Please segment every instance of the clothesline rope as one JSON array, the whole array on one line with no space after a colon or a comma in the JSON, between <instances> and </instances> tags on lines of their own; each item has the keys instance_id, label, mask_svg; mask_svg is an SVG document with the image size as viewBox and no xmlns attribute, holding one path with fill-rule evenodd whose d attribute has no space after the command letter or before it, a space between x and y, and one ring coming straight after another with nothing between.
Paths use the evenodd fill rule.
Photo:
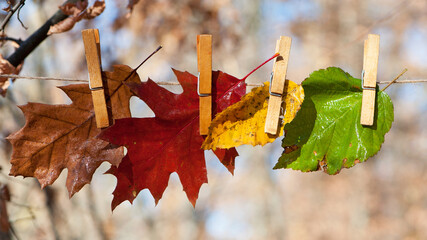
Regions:
<instances>
[{"instance_id":1,"label":"clothesline rope","mask_svg":"<svg viewBox=\"0 0 427 240\"><path fill-rule=\"evenodd\" d=\"M45 77L25 76L9 74L0 74L0 78L7 78L24 79L41 80L60 81L77 82L88 83L88 80L80 79L67 78L49 77ZM427 79L416 79L412 80L398 80L393 83L395 84L418 83L422 83L427 82ZM160 82L155 82L159 85L180 85L180 83L176 82L170 82L158 81ZM264 84L260 83L247 83L247 86L261 86ZM388 84L392 82L393 81L380 81L376 83L379 84Z\"/></svg>"}]
</instances>

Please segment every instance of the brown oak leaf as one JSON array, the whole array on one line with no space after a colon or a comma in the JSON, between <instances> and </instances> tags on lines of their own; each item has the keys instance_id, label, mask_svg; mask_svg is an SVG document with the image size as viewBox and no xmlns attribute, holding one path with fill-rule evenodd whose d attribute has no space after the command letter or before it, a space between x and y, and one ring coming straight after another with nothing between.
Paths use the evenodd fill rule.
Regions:
<instances>
[{"instance_id":1,"label":"brown oak leaf","mask_svg":"<svg viewBox=\"0 0 427 240\"><path fill-rule=\"evenodd\" d=\"M67 3L60 6L59 5L59 9L65 14L70 16L69 17L51 26L47 34L48 35L66 32L72 29L76 23L82 19L85 11L88 5L88 1L86 0L84 1L77 1L77 3Z\"/></svg>"},{"instance_id":2,"label":"brown oak leaf","mask_svg":"<svg viewBox=\"0 0 427 240\"><path fill-rule=\"evenodd\" d=\"M77 16L79 15L87 8L88 4L88 0L83 0L85 1L78 1L75 3L66 3L60 6L59 7L59 8L64 14L72 16Z\"/></svg>"},{"instance_id":3,"label":"brown oak leaf","mask_svg":"<svg viewBox=\"0 0 427 240\"><path fill-rule=\"evenodd\" d=\"M76 23L83 19L92 19L100 15L104 11L105 7L105 1L101 0L101 1L97 0L91 7L87 8L88 4L87 0L83 1L79 1L76 3L69 3L59 6L60 10L65 14L70 16L69 17L50 27L49 32L48 30L48 35L66 32L72 29Z\"/></svg>"},{"instance_id":4,"label":"brown oak leaf","mask_svg":"<svg viewBox=\"0 0 427 240\"><path fill-rule=\"evenodd\" d=\"M6 4L8 4L8 6L4 8L1 9L6 12L10 12L13 7L16 3L15 4L15 0L6 0Z\"/></svg>"},{"instance_id":5,"label":"brown oak leaf","mask_svg":"<svg viewBox=\"0 0 427 240\"><path fill-rule=\"evenodd\" d=\"M72 104L66 105L51 105L36 103L30 103L20 107L26 118L26 125L17 132L10 135L7 139L12 143L13 149L10 175L16 176L21 175L25 177L34 177L38 179L42 187L52 184L64 168L69 169L66 183L70 197L91 181L93 174L103 161L107 161L114 165L118 165L123 157L123 148L111 145L107 142L95 137L101 132L96 126L91 94L87 84L76 84L60 87L68 96L72 100ZM113 72L107 72L103 75L106 79L107 87L110 96L107 100L107 104L111 106L113 119L130 117L129 100L133 94L123 81L136 83L140 82L139 76L129 67L124 65L116 65ZM128 77L131 72L132 76Z\"/></svg>"},{"instance_id":6,"label":"brown oak leaf","mask_svg":"<svg viewBox=\"0 0 427 240\"><path fill-rule=\"evenodd\" d=\"M86 19L92 19L100 15L105 9L106 5L105 6L105 1L101 0L103 1L95 1L93 5L87 9L85 14L84 17Z\"/></svg>"},{"instance_id":7,"label":"brown oak leaf","mask_svg":"<svg viewBox=\"0 0 427 240\"><path fill-rule=\"evenodd\" d=\"M4 59L2 55L0 53L0 74L19 74L22 68L22 63L15 68L8 60ZM5 96L7 89L10 85L10 82L7 80L10 78L4 77L0 77L0 95Z\"/></svg>"},{"instance_id":8,"label":"brown oak leaf","mask_svg":"<svg viewBox=\"0 0 427 240\"><path fill-rule=\"evenodd\" d=\"M70 16L62 21L50 27L49 32L48 30L48 35L61 33L66 32L72 29L77 22L80 21L81 18L79 16L75 17L74 16Z\"/></svg>"},{"instance_id":9,"label":"brown oak leaf","mask_svg":"<svg viewBox=\"0 0 427 240\"><path fill-rule=\"evenodd\" d=\"M9 5L8 7L2 8L3 11L8 12L11 10L11 6Z\"/></svg>"}]
</instances>

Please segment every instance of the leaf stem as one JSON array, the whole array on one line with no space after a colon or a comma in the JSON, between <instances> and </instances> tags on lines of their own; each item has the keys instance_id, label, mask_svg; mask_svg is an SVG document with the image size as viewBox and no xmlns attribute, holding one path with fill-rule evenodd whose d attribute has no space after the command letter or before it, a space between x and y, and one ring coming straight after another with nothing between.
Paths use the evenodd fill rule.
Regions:
<instances>
[{"instance_id":1,"label":"leaf stem","mask_svg":"<svg viewBox=\"0 0 427 240\"><path fill-rule=\"evenodd\" d=\"M392 80L389 84L384 87L381 91L384 91L386 89L392 84L398 80L406 71L409 71L405 68L399 75Z\"/></svg>"},{"instance_id":2,"label":"leaf stem","mask_svg":"<svg viewBox=\"0 0 427 240\"><path fill-rule=\"evenodd\" d=\"M139 64L136 68L131 71L131 73L121 82L124 82L130 78L142 65L156 53L163 47L161 46L160 46L154 51Z\"/></svg>"},{"instance_id":3,"label":"leaf stem","mask_svg":"<svg viewBox=\"0 0 427 240\"><path fill-rule=\"evenodd\" d=\"M144 60L134 69L134 71L138 70L139 66L140 67L149 59L163 47L161 46L160 46L154 51Z\"/></svg>"},{"instance_id":4,"label":"leaf stem","mask_svg":"<svg viewBox=\"0 0 427 240\"><path fill-rule=\"evenodd\" d=\"M139 68L150 58L162 48L162 46L160 46L155 50L145 59L134 69L133 69L125 79L121 81L120 86L108 96L107 97L107 101L109 100L111 95L115 94L116 91L120 88L121 84L125 83L133 74L135 74L138 69ZM138 95L130 88L129 88L132 93L136 95Z\"/></svg>"},{"instance_id":5,"label":"leaf stem","mask_svg":"<svg viewBox=\"0 0 427 240\"><path fill-rule=\"evenodd\" d=\"M243 81L253 73L261 67L273 59L279 56L280 55L279 53L275 53L274 55L260 65L256 68L253 70L243 78L240 80Z\"/></svg>"}]
</instances>

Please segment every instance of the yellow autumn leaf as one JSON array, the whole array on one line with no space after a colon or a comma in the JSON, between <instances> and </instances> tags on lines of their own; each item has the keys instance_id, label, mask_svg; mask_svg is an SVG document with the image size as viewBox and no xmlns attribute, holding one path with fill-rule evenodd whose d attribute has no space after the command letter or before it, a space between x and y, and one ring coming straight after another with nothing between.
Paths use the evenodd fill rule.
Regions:
<instances>
[{"instance_id":1,"label":"yellow autumn leaf","mask_svg":"<svg viewBox=\"0 0 427 240\"><path fill-rule=\"evenodd\" d=\"M285 114L280 122L280 129L278 135L271 135L264 132L264 127L267 113L269 93L269 82L265 82L263 86L252 89L252 91L244 96L240 101L230 106L225 110L217 115L213 120L209 128L209 132L202 146L203 149L212 149L221 148L226 149L239 146L244 144L257 145L264 145L272 142L278 137L283 135L283 128L285 124L291 122L299 109L304 97L304 92L301 86L289 80L285 88L287 95L283 97L282 107L285 104Z\"/></svg>"}]
</instances>

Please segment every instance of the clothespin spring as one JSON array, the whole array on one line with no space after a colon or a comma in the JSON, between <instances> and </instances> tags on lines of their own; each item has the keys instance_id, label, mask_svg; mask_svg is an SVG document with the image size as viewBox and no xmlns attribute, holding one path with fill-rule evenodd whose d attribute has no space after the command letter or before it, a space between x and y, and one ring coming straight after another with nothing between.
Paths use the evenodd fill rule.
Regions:
<instances>
[{"instance_id":1,"label":"clothespin spring","mask_svg":"<svg viewBox=\"0 0 427 240\"><path fill-rule=\"evenodd\" d=\"M197 87L198 85L197 89L197 93L199 96L200 97L207 97L212 95L210 94L204 94L200 93L200 88L199 90L200 82L200 72L198 72L198 76L197 78L198 80Z\"/></svg>"},{"instance_id":2,"label":"clothespin spring","mask_svg":"<svg viewBox=\"0 0 427 240\"><path fill-rule=\"evenodd\" d=\"M361 77L361 84L362 90L374 90L377 88L375 87L364 87L364 80L365 70L362 70Z\"/></svg>"},{"instance_id":3,"label":"clothespin spring","mask_svg":"<svg viewBox=\"0 0 427 240\"><path fill-rule=\"evenodd\" d=\"M273 76L273 72L271 72L270 82L269 93L271 96L275 96L283 98L283 95L278 93L271 92L271 88ZM284 116L286 113L286 108L285 110L281 104L280 110L280 114L279 117L282 121L282 125L283 123ZM284 101L282 99L282 105Z\"/></svg>"},{"instance_id":4,"label":"clothespin spring","mask_svg":"<svg viewBox=\"0 0 427 240\"><path fill-rule=\"evenodd\" d=\"M282 94L277 93L273 92L271 92L272 82L273 76L273 72L271 72L270 82L269 93L272 97L273 96L282 97Z\"/></svg>"},{"instance_id":5,"label":"clothespin spring","mask_svg":"<svg viewBox=\"0 0 427 240\"><path fill-rule=\"evenodd\" d=\"M92 91L103 89L104 89L103 86L95 87L91 87L91 79L92 78L88 77L89 81L89 89Z\"/></svg>"}]
</instances>

